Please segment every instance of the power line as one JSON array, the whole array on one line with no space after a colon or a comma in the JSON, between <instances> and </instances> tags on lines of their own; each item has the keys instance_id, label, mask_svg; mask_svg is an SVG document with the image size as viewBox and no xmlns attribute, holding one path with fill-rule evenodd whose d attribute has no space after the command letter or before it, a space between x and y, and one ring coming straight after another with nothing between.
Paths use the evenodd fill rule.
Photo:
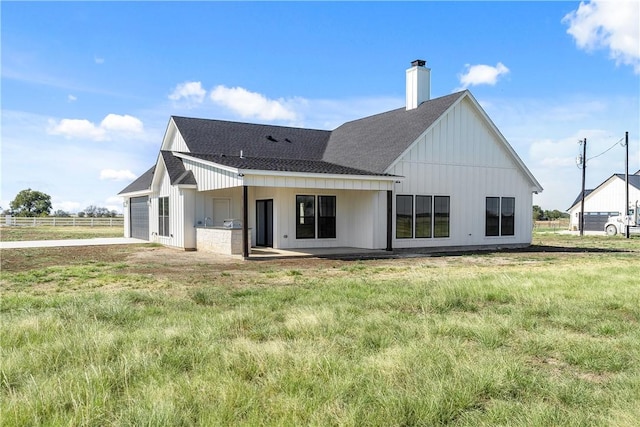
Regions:
<instances>
[{"instance_id":1,"label":"power line","mask_svg":"<svg viewBox=\"0 0 640 427\"><path fill-rule=\"evenodd\" d=\"M624 140L624 136L617 141L610 147L603 152L595 156L588 158L587 161L590 160L591 160L603 155L612 149L618 144Z\"/></svg>"}]
</instances>

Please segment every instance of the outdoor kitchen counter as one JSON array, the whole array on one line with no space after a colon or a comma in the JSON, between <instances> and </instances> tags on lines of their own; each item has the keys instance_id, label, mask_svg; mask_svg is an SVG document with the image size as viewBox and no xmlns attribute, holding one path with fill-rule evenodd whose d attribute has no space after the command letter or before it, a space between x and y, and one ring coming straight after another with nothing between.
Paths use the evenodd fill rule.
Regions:
<instances>
[{"instance_id":1,"label":"outdoor kitchen counter","mask_svg":"<svg viewBox=\"0 0 640 427\"><path fill-rule=\"evenodd\" d=\"M242 240L242 228L212 227L201 227L196 227L196 247L198 251L211 252L229 255L243 255Z\"/></svg>"}]
</instances>

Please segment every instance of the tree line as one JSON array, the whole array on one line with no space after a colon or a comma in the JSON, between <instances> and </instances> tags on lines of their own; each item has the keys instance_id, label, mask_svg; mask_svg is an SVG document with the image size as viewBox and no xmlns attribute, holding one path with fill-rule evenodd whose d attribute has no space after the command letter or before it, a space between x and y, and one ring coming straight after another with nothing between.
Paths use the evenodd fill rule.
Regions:
<instances>
[{"instance_id":1,"label":"tree line","mask_svg":"<svg viewBox=\"0 0 640 427\"><path fill-rule=\"evenodd\" d=\"M0 209L4 215L10 215L20 217L44 217L48 216L63 217L70 217L71 213L59 209L51 213L52 209L51 197L48 194L28 188L28 189L20 191L10 203L10 209L6 210ZM99 207L94 205L90 205L83 210L77 213L77 217L102 218L112 218L118 216L118 212L114 210L110 210L104 207Z\"/></svg>"},{"instance_id":2,"label":"tree line","mask_svg":"<svg viewBox=\"0 0 640 427\"><path fill-rule=\"evenodd\" d=\"M552 220L556 220L562 218L569 218L569 214L565 212L562 212L556 209L552 210L543 210L539 205L533 205L533 221Z\"/></svg>"}]
</instances>

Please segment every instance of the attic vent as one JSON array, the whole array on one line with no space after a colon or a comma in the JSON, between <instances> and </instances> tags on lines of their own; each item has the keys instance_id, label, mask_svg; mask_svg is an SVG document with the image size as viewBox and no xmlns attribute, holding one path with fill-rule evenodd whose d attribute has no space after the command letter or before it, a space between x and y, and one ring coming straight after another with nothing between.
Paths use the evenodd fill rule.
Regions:
<instances>
[{"instance_id":1,"label":"attic vent","mask_svg":"<svg viewBox=\"0 0 640 427\"><path fill-rule=\"evenodd\" d=\"M267 140L275 142L277 142L277 138L276 140L273 136L269 135L265 138L267 138Z\"/></svg>"}]
</instances>

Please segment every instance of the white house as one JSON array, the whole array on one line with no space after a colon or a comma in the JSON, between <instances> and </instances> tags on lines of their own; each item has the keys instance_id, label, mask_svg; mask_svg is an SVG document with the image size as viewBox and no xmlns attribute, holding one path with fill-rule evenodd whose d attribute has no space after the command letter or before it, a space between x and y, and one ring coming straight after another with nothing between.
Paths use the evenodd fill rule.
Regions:
<instances>
[{"instance_id":1,"label":"white house","mask_svg":"<svg viewBox=\"0 0 640 427\"><path fill-rule=\"evenodd\" d=\"M528 246L532 237L532 194L543 190L540 185L468 90L430 99L430 70L418 59L406 72L407 92L406 107L348 122L331 131L180 117L171 117L155 165L122 191L125 207L125 235L149 240L173 247L236 253L248 257L251 247L266 246L283 249L344 247L392 250L398 248L483 248Z\"/></svg>"},{"instance_id":2,"label":"white house","mask_svg":"<svg viewBox=\"0 0 640 427\"><path fill-rule=\"evenodd\" d=\"M585 190L584 206L585 216L584 227L585 231L604 231L604 226L609 216L626 215L625 201L626 199L626 191L625 174L614 174L594 189ZM580 230L580 217L582 197L580 192L567 212L570 214L570 229L575 230ZM633 205L640 202L640 170L634 174L629 176L629 203Z\"/></svg>"}]
</instances>

